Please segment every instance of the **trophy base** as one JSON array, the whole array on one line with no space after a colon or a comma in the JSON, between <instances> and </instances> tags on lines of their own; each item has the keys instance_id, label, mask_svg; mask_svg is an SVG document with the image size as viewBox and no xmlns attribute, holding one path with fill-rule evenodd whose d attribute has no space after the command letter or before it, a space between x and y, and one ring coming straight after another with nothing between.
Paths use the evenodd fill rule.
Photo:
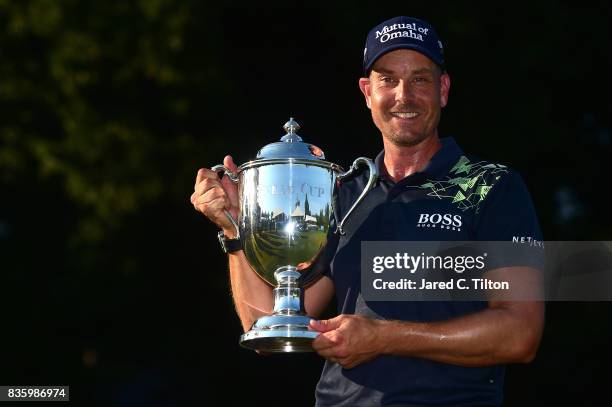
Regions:
<instances>
[{"instance_id":1,"label":"trophy base","mask_svg":"<svg viewBox=\"0 0 612 407\"><path fill-rule=\"evenodd\" d=\"M246 348L259 351L271 353L280 353L313 352L311 342L318 336L319 332L307 329L310 318L302 315L273 315L260 318L254 325L252 329L244 334L240 338L240 345Z\"/></svg>"}]
</instances>

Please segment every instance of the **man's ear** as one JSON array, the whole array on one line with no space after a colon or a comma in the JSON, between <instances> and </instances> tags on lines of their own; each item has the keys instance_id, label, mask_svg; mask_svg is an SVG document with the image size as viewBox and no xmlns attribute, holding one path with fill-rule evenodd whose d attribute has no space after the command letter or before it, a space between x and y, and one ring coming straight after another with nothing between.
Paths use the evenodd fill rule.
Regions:
<instances>
[{"instance_id":1,"label":"man's ear","mask_svg":"<svg viewBox=\"0 0 612 407\"><path fill-rule=\"evenodd\" d=\"M368 108L371 108L371 84L370 79L366 77L363 77L359 79L359 87L365 98L366 104Z\"/></svg>"},{"instance_id":2,"label":"man's ear","mask_svg":"<svg viewBox=\"0 0 612 407\"><path fill-rule=\"evenodd\" d=\"M445 73L440 76L440 104L442 108L446 106L448 102L450 86L451 84L450 75L449 77L448 73Z\"/></svg>"}]
</instances>

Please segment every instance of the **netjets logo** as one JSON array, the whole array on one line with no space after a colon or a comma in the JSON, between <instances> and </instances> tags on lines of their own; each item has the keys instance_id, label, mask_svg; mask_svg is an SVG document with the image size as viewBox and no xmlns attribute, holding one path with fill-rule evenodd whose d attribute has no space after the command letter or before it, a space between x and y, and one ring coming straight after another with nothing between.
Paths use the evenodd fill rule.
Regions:
<instances>
[{"instance_id":1,"label":"netjets logo","mask_svg":"<svg viewBox=\"0 0 612 407\"><path fill-rule=\"evenodd\" d=\"M421 213L417 223L417 227L435 228L446 229L450 230L461 231L462 222L461 215L446 214L432 213L434 214Z\"/></svg>"}]
</instances>

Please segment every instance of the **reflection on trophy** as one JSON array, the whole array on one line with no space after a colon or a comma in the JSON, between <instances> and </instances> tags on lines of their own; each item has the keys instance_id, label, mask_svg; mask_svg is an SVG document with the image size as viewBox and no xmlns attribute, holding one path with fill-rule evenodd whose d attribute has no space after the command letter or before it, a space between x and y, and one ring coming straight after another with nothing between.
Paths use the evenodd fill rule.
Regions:
<instances>
[{"instance_id":1,"label":"reflection on trophy","mask_svg":"<svg viewBox=\"0 0 612 407\"><path fill-rule=\"evenodd\" d=\"M323 251L329 232L344 234L343 225L359 203L373 186L378 175L372 159L358 158L346 173L339 166L327 161L321 149L303 141L296 133L300 127L292 118L283 126L287 133L280 141L266 145L258 153L256 159L241 165L236 175L222 165L213 166L213 171L222 172L239 184L240 214L237 221L226 211L227 216L233 223L242 242L247 260L259 276L274 287L274 306L273 313L256 321L250 330L241 336L240 343L243 347L266 352L299 352L312 351L311 342L319 333L308 329L310 317L305 314L303 300L303 283L316 281L315 267L309 267ZM329 231L331 221L334 214L334 190L342 180L354 173L361 164L369 168L369 181L357 200L342 219L335 219L337 225L335 231Z\"/></svg>"}]
</instances>

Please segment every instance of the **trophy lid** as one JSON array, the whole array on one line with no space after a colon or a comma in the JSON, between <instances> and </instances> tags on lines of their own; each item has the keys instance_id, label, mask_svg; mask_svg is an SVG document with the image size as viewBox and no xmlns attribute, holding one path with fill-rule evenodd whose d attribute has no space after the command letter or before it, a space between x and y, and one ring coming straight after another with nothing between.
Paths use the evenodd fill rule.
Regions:
<instances>
[{"instance_id":1,"label":"trophy lid","mask_svg":"<svg viewBox=\"0 0 612 407\"><path fill-rule=\"evenodd\" d=\"M299 124L292 118L283 127L287 134L282 137L279 142L271 143L261 148L256 157L257 160L270 159L279 159L292 158L306 160L319 161L326 160L323 152L318 146L303 142L301 137L296 133L300 128Z\"/></svg>"}]
</instances>

